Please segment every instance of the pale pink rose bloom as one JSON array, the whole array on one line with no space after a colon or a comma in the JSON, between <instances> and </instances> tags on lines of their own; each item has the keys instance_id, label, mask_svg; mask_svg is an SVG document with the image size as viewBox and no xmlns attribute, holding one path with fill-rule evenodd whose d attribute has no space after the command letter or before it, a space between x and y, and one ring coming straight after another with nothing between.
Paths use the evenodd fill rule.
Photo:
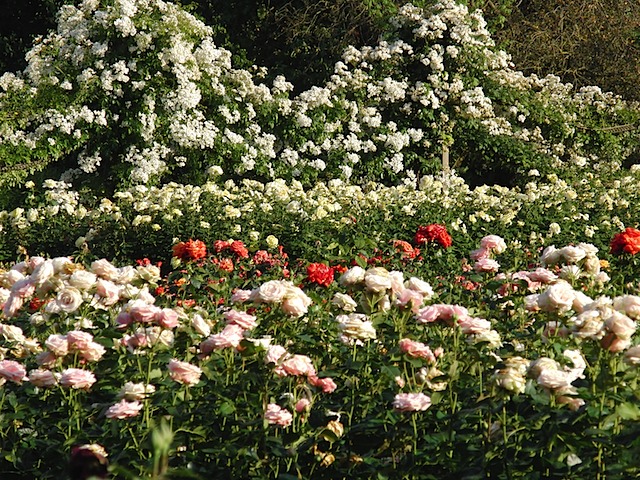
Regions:
<instances>
[{"instance_id":1,"label":"pale pink rose bloom","mask_svg":"<svg viewBox=\"0 0 640 480\"><path fill-rule=\"evenodd\" d=\"M162 309L158 309L154 317L155 322L164 328L171 329L176 328L180 323L178 316L178 314L175 310L168 308L164 308Z\"/></svg>"},{"instance_id":2,"label":"pale pink rose bloom","mask_svg":"<svg viewBox=\"0 0 640 480\"><path fill-rule=\"evenodd\" d=\"M420 342L415 341L407 338L404 338L399 341L399 346L401 351L411 357L419 358L423 358L432 363L435 363L436 357L430 347Z\"/></svg>"},{"instance_id":3,"label":"pale pink rose bloom","mask_svg":"<svg viewBox=\"0 0 640 480\"><path fill-rule=\"evenodd\" d=\"M99 301L103 305L108 306L113 305L119 301L120 295L120 287L111 281L99 278L96 283L96 295L100 297Z\"/></svg>"},{"instance_id":4,"label":"pale pink rose bloom","mask_svg":"<svg viewBox=\"0 0 640 480\"><path fill-rule=\"evenodd\" d=\"M640 365L640 345L629 348L624 354L624 362L630 365L636 366Z\"/></svg>"},{"instance_id":5,"label":"pale pink rose bloom","mask_svg":"<svg viewBox=\"0 0 640 480\"><path fill-rule=\"evenodd\" d=\"M536 380L538 384L547 389L552 390L558 390L570 387L572 379L569 374L565 371L550 369L541 371Z\"/></svg>"},{"instance_id":6,"label":"pale pink rose bloom","mask_svg":"<svg viewBox=\"0 0 640 480\"><path fill-rule=\"evenodd\" d=\"M299 400L298 400L295 405L295 411L299 414L310 410L310 406L311 402L307 398L303 398Z\"/></svg>"},{"instance_id":7,"label":"pale pink rose bloom","mask_svg":"<svg viewBox=\"0 0 640 480\"><path fill-rule=\"evenodd\" d=\"M485 259L489 258L491 252L487 249L482 248L478 249L477 249L470 252L470 258L475 262Z\"/></svg>"},{"instance_id":8,"label":"pale pink rose bloom","mask_svg":"<svg viewBox=\"0 0 640 480\"><path fill-rule=\"evenodd\" d=\"M634 295L625 295L614 298L613 303L613 308L623 313L632 319L636 320L640 319L640 296Z\"/></svg>"},{"instance_id":9,"label":"pale pink rose bloom","mask_svg":"<svg viewBox=\"0 0 640 480\"><path fill-rule=\"evenodd\" d=\"M3 306L3 313L7 318L11 318L17 315L18 312L22 307L24 303L24 299L17 294L11 293L5 302Z\"/></svg>"},{"instance_id":10,"label":"pale pink rose bloom","mask_svg":"<svg viewBox=\"0 0 640 480\"><path fill-rule=\"evenodd\" d=\"M328 377L321 378L313 377L309 377L308 379L311 384L321 389L325 393L331 393L335 391L337 387L336 383L332 378Z\"/></svg>"},{"instance_id":11,"label":"pale pink rose bloom","mask_svg":"<svg viewBox=\"0 0 640 480\"><path fill-rule=\"evenodd\" d=\"M55 300L55 305L59 311L62 311L67 313L71 313L77 310L82 303L83 299L81 292L77 288L73 287L67 287L60 291L59 291L57 296Z\"/></svg>"},{"instance_id":12,"label":"pale pink rose bloom","mask_svg":"<svg viewBox=\"0 0 640 480\"><path fill-rule=\"evenodd\" d=\"M84 270L77 270L69 277L68 282L71 286L78 288L80 290L88 290L92 288L96 283L97 279L97 275L88 271Z\"/></svg>"},{"instance_id":13,"label":"pale pink rose bloom","mask_svg":"<svg viewBox=\"0 0 640 480\"><path fill-rule=\"evenodd\" d=\"M410 308L413 314L417 314L424 301L424 298L422 294L416 291L406 288L398 294L398 296L395 301L396 305L401 306L406 306L410 304Z\"/></svg>"},{"instance_id":14,"label":"pale pink rose bloom","mask_svg":"<svg viewBox=\"0 0 640 480\"><path fill-rule=\"evenodd\" d=\"M0 377L15 383L21 383L26 380L28 380L25 367L21 364L15 361L11 360L2 360L0 363Z\"/></svg>"},{"instance_id":15,"label":"pale pink rose bloom","mask_svg":"<svg viewBox=\"0 0 640 480\"><path fill-rule=\"evenodd\" d=\"M375 267L367 270L364 277L365 286L367 290L376 293L384 292L392 287L392 279L389 272L384 267Z\"/></svg>"},{"instance_id":16,"label":"pale pink rose bloom","mask_svg":"<svg viewBox=\"0 0 640 480\"><path fill-rule=\"evenodd\" d=\"M44 257L38 256L32 256L34 257L29 257L27 261L26 260L27 268L28 270L32 272L39 266L46 261Z\"/></svg>"},{"instance_id":17,"label":"pale pink rose bloom","mask_svg":"<svg viewBox=\"0 0 640 480\"><path fill-rule=\"evenodd\" d=\"M135 401L142 401L157 390L154 385L141 383L127 382L121 389L118 395L118 398L126 400L130 402Z\"/></svg>"},{"instance_id":18,"label":"pale pink rose bloom","mask_svg":"<svg viewBox=\"0 0 640 480\"><path fill-rule=\"evenodd\" d=\"M17 281L11 288L11 294L17 295L21 298L31 298L36 291L36 287L30 277L29 277Z\"/></svg>"},{"instance_id":19,"label":"pale pink rose bloom","mask_svg":"<svg viewBox=\"0 0 640 480\"><path fill-rule=\"evenodd\" d=\"M494 235L489 235L482 238L480 244L481 248L489 250L495 254L500 254L504 252L507 247L505 241L500 236Z\"/></svg>"},{"instance_id":20,"label":"pale pink rose bloom","mask_svg":"<svg viewBox=\"0 0 640 480\"><path fill-rule=\"evenodd\" d=\"M613 311L611 316L605 320L605 327L611 332L616 335L619 339L626 340L630 339L637 327L636 323L632 319L617 311Z\"/></svg>"},{"instance_id":21,"label":"pale pink rose bloom","mask_svg":"<svg viewBox=\"0 0 640 480\"><path fill-rule=\"evenodd\" d=\"M91 266L91 270L96 274L106 280L113 281L117 280L120 275L120 273L118 269L106 259L100 259L92 262Z\"/></svg>"},{"instance_id":22,"label":"pale pink rose bloom","mask_svg":"<svg viewBox=\"0 0 640 480\"><path fill-rule=\"evenodd\" d=\"M119 402L109 407L105 415L108 419L124 419L133 417L137 416L143 407L143 404L138 401L131 402L124 399Z\"/></svg>"},{"instance_id":23,"label":"pale pink rose bloom","mask_svg":"<svg viewBox=\"0 0 640 480\"><path fill-rule=\"evenodd\" d=\"M289 357L283 362L281 366L287 374L297 376L305 375L310 376L316 376L316 371L311 360L308 356L296 354Z\"/></svg>"},{"instance_id":24,"label":"pale pink rose bloom","mask_svg":"<svg viewBox=\"0 0 640 480\"><path fill-rule=\"evenodd\" d=\"M267 282L266 282L256 289L253 290L250 297L251 300L257 303L280 303L289 291L290 282L279 280L272 280Z\"/></svg>"},{"instance_id":25,"label":"pale pink rose bloom","mask_svg":"<svg viewBox=\"0 0 640 480\"><path fill-rule=\"evenodd\" d=\"M131 335L124 335L122 339L120 340L120 344L128 349L132 353L139 353L141 348L146 348L149 344L149 340L146 332L142 332L138 331Z\"/></svg>"},{"instance_id":26,"label":"pale pink rose bloom","mask_svg":"<svg viewBox=\"0 0 640 480\"><path fill-rule=\"evenodd\" d=\"M391 280L391 290L393 294L398 294L405 289L404 282L404 277L403 272L397 271L392 271L388 273Z\"/></svg>"},{"instance_id":27,"label":"pale pink rose bloom","mask_svg":"<svg viewBox=\"0 0 640 480\"><path fill-rule=\"evenodd\" d=\"M40 353L36 355L36 363L41 366L48 368L53 367L56 363L58 359L56 355L49 351L45 351Z\"/></svg>"},{"instance_id":28,"label":"pale pink rose bloom","mask_svg":"<svg viewBox=\"0 0 640 480\"><path fill-rule=\"evenodd\" d=\"M97 380L95 376L91 371L75 368L68 368L62 372L59 381L60 385L70 388L88 390Z\"/></svg>"},{"instance_id":29,"label":"pale pink rose bloom","mask_svg":"<svg viewBox=\"0 0 640 480\"><path fill-rule=\"evenodd\" d=\"M539 267L534 270L528 273L529 277L532 281L539 282L547 284L553 282L558 278L556 274L545 268Z\"/></svg>"},{"instance_id":30,"label":"pale pink rose bloom","mask_svg":"<svg viewBox=\"0 0 640 480\"><path fill-rule=\"evenodd\" d=\"M18 270L11 268L10 270L2 274L3 283L7 288L11 288L16 282L25 278L24 274Z\"/></svg>"},{"instance_id":31,"label":"pale pink rose bloom","mask_svg":"<svg viewBox=\"0 0 640 480\"><path fill-rule=\"evenodd\" d=\"M524 297L524 306L527 311L531 312L535 312L540 310L539 304L538 303L540 295L541 294L532 294Z\"/></svg>"},{"instance_id":32,"label":"pale pink rose bloom","mask_svg":"<svg viewBox=\"0 0 640 480\"><path fill-rule=\"evenodd\" d=\"M170 377L176 382L191 386L195 385L199 382L202 371L199 367L186 362L180 361L176 359L171 359L168 366Z\"/></svg>"},{"instance_id":33,"label":"pale pink rose bloom","mask_svg":"<svg viewBox=\"0 0 640 480\"><path fill-rule=\"evenodd\" d=\"M631 339L625 339L616 337L614 334L608 334L603 337L600 343L602 347L613 353L618 353L623 351L627 349L631 344Z\"/></svg>"},{"instance_id":34,"label":"pale pink rose bloom","mask_svg":"<svg viewBox=\"0 0 640 480\"><path fill-rule=\"evenodd\" d=\"M285 409L276 404L270 403L268 405L264 415L264 417L269 424L275 425L283 427L287 427L292 424L293 417L291 413Z\"/></svg>"},{"instance_id":35,"label":"pale pink rose bloom","mask_svg":"<svg viewBox=\"0 0 640 480\"><path fill-rule=\"evenodd\" d=\"M105 347L100 344L96 342L90 342L80 351L80 355L87 361L92 362L96 362L100 360L104 355L106 351Z\"/></svg>"},{"instance_id":36,"label":"pale pink rose bloom","mask_svg":"<svg viewBox=\"0 0 640 480\"><path fill-rule=\"evenodd\" d=\"M416 277L412 277L407 281L406 288L419 293L426 299L430 299L434 294L434 292L430 284Z\"/></svg>"},{"instance_id":37,"label":"pale pink rose bloom","mask_svg":"<svg viewBox=\"0 0 640 480\"><path fill-rule=\"evenodd\" d=\"M44 262L37 266L31 275L31 279L37 286L41 286L51 278L55 273L53 264L50 260Z\"/></svg>"},{"instance_id":38,"label":"pale pink rose bloom","mask_svg":"<svg viewBox=\"0 0 640 480\"><path fill-rule=\"evenodd\" d=\"M362 267L358 266L354 266L345 272L339 277L339 281L340 285L345 286L350 286L358 284L364 281L365 276L366 272Z\"/></svg>"},{"instance_id":39,"label":"pale pink rose bloom","mask_svg":"<svg viewBox=\"0 0 640 480\"><path fill-rule=\"evenodd\" d=\"M69 344L66 335L56 334L51 334L45 342L45 346L55 355L59 357L62 357L67 355L69 351Z\"/></svg>"},{"instance_id":40,"label":"pale pink rose bloom","mask_svg":"<svg viewBox=\"0 0 640 480\"><path fill-rule=\"evenodd\" d=\"M474 269L476 273L489 273L496 272L500 269L500 264L495 260L489 258L485 258L477 261L474 265Z\"/></svg>"},{"instance_id":41,"label":"pale pink rose bloom","mask_svg":"<svg viewBox=\"0 0 640 480\"><path fill-rule=\"evenodd\" d=\"M485 319L474 317L463 317L458 320L458 324L464 334L480 334L491 329L491 322Z\"/></svg>"},{"instance_id":42,"label":"pale pink rose bloom","mask_svg":"<svg viewBox=\"0 0 640 480\"><path fill-rule=\"evenodd\" d=\"M454 317L460 319L468 316L468 310L464 307L458 305L438 304L434 304L421 309L416 316L416 320L420 323L430 323L438 320L451 321Z\"/></svg>"},{"instance_id":43,"label":"pale pink rose bloom","mask_svg":"<svg viewBox=\"0 0 640 480\"><path fill-rule=\"evenodd\" d=\"M55 386L58 382L56 377L54 373L49 370L43 369L36 369L30 371L28 378L29 382L38 387L45 388L51 387Z\"/></svg>"},{"instance_id":44,"label":"pale pink rose bloom","mask_svg":"<svg viewBox=\"0 0 640 480\"><path fill-rule=\"evenodd\" d=\"M269 364L270 363L278 364L283 358L288 355L287 351L283 346L277 345L269 345L266 354L265 359L265 363Z\"/></svg>"},{"instance_id":45,"label":"pale pink rose bloom","mask_svg":"<svg viewBox=\"0 0 640 480\"><path fill-rule=\"evenodd\" d=\"M121 329L126 327L130 325L134 322L134 319L129 312L124 309L119 312L119 313L116 319L117 328Z\"/></svg>"},{"instance_id":46,"label":"pale pink rose bloom","mask_svg":"<svg viewBox=\"0 0 640 480\"><path fill-rule=\"evenodd\" d=\"M540 262L544 268L545 267L557 264L560 260L561 256L559 251L552 245L545 248L542 253L540 258Z\"/></svg>"},{"instance_id":47,"label":"pale pink rose bloom","mask_svg":"<svg viewBox=\"0 0 640 480\"><path fill-rule=\"evenodd\" d=\"M540 294L538 298L538 306L542 311L563 313L572 309L573 303L575 299L575 292L570 284L564 281L558 281L558 282L548 287L546 291Z\"/></svg>"},{"instance_id":48,"label":"pale pink rose bloom","mask_svg":"<svg viewBox=\"0 0 640 480\"><path fill-rule=\"evenodd\" d=\"M131 283L137 276L137 272L135 268L130 265L125 266L117 268L118 274L117 278L111 280L117 284L122 285L126 285Z\"/></svg>"},{"instance_id":49,"label":"pale pink rose bloom","mask_svg":"<svg viewBox=\"0 0 640 480\"><path fill-rule=\"evenodd\" d=\"M135 300L129 304L129 313L133 319L134 322L146 323L150 323L154 321L157 315L161 310L160 308L154 305L149 304L139 300Z\"/></svg>"},{"instance_id":50,"label":"pale pink rose bloom","mask_svg":"<svg viewBox=\"0 0 640 480\"><path fill-rule=\"evenodd\" d=\"M576 313L581 313L585 310L587 306L593 303L593 299L592 299L583 292L578 290L575 291L575 296L572 307Z\"/></svg>"},{"instance_id":51,"label":"pale pink rose bloom","mask_svg":"<svg viewBox=\"0 0 640 480\"><path fill-rule=\"evenodd\" d=\"M245 330L249 330L255 328L257 325L256 317L245 312L232 309L228 311L223 314L224 317L229 323L238 325Z\"/></svg>"},{"instance_id":52,"label":"pale pink rose bloom","mask_svg":"<svg viewBox=\"0 0 640 480\"><path fill-rule=\"evenodd\" d=\"M73 351L77 351L86 349L93 340L93 335L87 332L75 330L73 331L67 332L66 337L67 343L68 341L69 350Z\"/></svg>"},{"instance_id":53,"label":"pale pink rose bloom","mask_svg":"<svg viewBox=\"0 0 640 480\"><path fill-rule=\"evenodd\" d=\"M229 324L220 332L210 336L200 344L200 350L203 355L209 355L213 350L227 348L237 348L244 337L244 330L239 325L233 324Z\"/></svg>"},{"instance_id":54,"label":"pale pink rose bloom","mask_svg":"<svg viewBox=\"0 0 640 480\"><path fill-rule=\"evenodd\" d=\"M393 403L394 409L400 412L406 412L425 411L431 406L431 398L422 393L400 393L395 396Z\"/></svg>"},{"instance_id":55,"label":"pale pink rose bloom","mask_svg":"<svg viewBox=\"0 0 640 480\"><path fill-rule=\"evenodd\" d=\"M230 299L231 303L243 303L249 300L251 296L251 290L236 289L233 293Z\"/></svg>"}]
</instances>

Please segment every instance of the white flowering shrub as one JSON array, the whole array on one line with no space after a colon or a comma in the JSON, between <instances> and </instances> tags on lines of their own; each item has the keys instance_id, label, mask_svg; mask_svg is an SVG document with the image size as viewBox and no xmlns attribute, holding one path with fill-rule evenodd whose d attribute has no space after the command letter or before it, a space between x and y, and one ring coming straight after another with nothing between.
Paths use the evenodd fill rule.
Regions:
<instances>
[{"instance_id":1,"label":"white flowering shrub","mask_svg":"<svg viewBox=\"0 0 640 480\"><path fill-rule=\"evenodd\" d=\"M466 6L446 0L424 9L407 4L393 21L393 30L377 46L347 49L329 81L292 97L293 86L279 75L270 87L260 82L261 68L253 72L232 67L230 52L213 44L210 28L174 4L158 0L84 1L77 6L65 5L60 12L57 31L35 45L28 55L29 64L23 73L0 76L0 158L3 180L16 182L52 163L63 167L65 182L92 175L103 183L110 178L113 184L142 184L168 180L202 184L209 174L265 180L280 178L298 180L308 185L322 179L341 178L354 182L368 180L395 182L438 171L443 148L450 149L453 167L473 180L501 181L500 175L519 176L534 168L546 173L568 163L580 168L598 162L603 150L616 167L630 155L636 141L631 130L609 128L619 124L632 125L639 112L619 99L592 87L577 92L554 77L527 77L515 70L506 53L496 49L480 11L470 12Z\"/></svg>"}]
</instances>

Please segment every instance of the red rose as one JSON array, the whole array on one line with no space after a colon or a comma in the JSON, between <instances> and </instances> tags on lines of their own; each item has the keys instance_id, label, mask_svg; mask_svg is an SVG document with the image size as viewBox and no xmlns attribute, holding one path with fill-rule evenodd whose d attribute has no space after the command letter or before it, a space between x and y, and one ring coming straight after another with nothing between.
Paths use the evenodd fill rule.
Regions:
<instances>
[{"instance_id":1,"label":"red rose","mask_svg":"<svg viewBox=\"0 0 640 480\"><path fill-rule=\"evenodd\" d=\"M237 257L242 258L248 258L249 254L248 249L247 249L242 241L236 240L231 243L229 247L230 249Z\"/></svg>"},{"instance_id":2,"label":"red rose","mask_svg":"<svg viewBox=\"0 0 640 480\"><path fill-rule=\"evenodd\" d=\"M628 227L622 232L614 235L610 243L611 253L614 254L628 253L634 255L640 252L640 230Z\"/></svg>"},{"instance_id":3,"label":"red rose","mask_svg":"<svg viewBox=\"0 0 640 480\"><path fill-rule=\"evenodd\" d=\"M446 248L450 247L452 244L452 239L444 225L438 224L432 224L425 226L420 226L415 235L414 242L419 245L433 242L438 243L441 247Z\"/></svg>"},{"instance_id":4,"label":"red rose","mask_svg":"<svg viewBox=\"0 0 640 480\"><path fill-rule=\"evenodd\" d=\"M309 282L318 284L324 286L329 286L333 282L334 278L334 269L326 264L320 263L311 263L307 268L307 279Z\"/></svg>"},{"instance_id":5,"label":"red rose","mask_svg":"<svg viewBox=\"0 0 640 480\"><path fill-rule=\"evenodd\" d=\"M173 248L173 256L179 258L183 260L197 260L202 258L206 256L207 252L205 243L199 240L190 240L186 242L181 242L177 244Z\"/></svg>"}]
</instances>

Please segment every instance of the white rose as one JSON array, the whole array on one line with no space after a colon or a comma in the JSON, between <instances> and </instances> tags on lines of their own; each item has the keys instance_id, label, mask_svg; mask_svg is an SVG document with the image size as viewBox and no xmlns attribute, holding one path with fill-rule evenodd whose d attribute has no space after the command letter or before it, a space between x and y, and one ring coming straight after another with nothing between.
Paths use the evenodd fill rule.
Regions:
<instances>
[{"instance_id":1,"label":"white rose","mask_svg":"<svg viewBox=\"0 0 640 480\"><path fill-rule=\"evenodd\" d=\"M250 300L259 303L280 303L288 292L289 290L289 286L288 282L280 280L273 280L266 282L256 289L251 292Z\"/></svg>"},{"instance_id":2,"label":"white rose","mask_svg":"<svg viewBox=\"0 0 640 480\"><path fill-rule=\"evenodd\" d=\"M570 264L575 264L586 257L587 253L586 251L579 247L573 246L565 246L558 251L560 255L564 260L566 262Z\"/></svg>"},{"instance_id":3,"label":"white rose","mask_svg":"<svg viewBox=\"0 0 640 480\"><path fill-rule=\"evenodd\" d=\"M343 310L347 312L353 312L357 308L357 304L353 298L349 295L337 292L334 296L332 300L332 304Z\"/></svg>"},{"instance_id":4,"label":"white rose","mask_svg":"<svg viewBox=\"0 0 640 480\"><path fill-rule=\"evenodd\" d=\"M570 386L571 382L571 378L568 373L563 371L551 369L547 369L542 371L538 376L536 380L538 384L545 388L552 390L556 390L565 388Z\"/></svg>"},{"instance_id":5,"label":"white rose","mask_svg":"<svg viewBox=\"0 0 640 480\"><path fill-rule=\"evenodd\" d=\"M67 287L60 291L57 296L55 300L55 304L59 310L67 313L71 313L77 310L82 303L83 299L81 292L77 288L73 287Z\"/></svg>"},{"instance_id":6,"label":"white rose","mask_svg":"<svg viewBox=\"0 0 640 480\"><path fill-rule=\"evenodd\" d=\"M66 268L72 264L72 261L67 257L57 257L51 260L56 274L65 272Z\"/></svg>"},{"instance_id":7,"label":"white rose","mask_svg":"<svg viewBox=\"0 0 640 480\"><path fill-rule=\"evenodd\" d=\"M614 298L613 303L614 308L632 318L637 320L640 316L640 296L632 295L625 295Z\"/></svg>"},{"instance_id":8,"label":"white rose","mask_svg":"<svg viewBox=\"0 0 640 480\"><path fill-rule=\"evenodd\" d=\"M359 266L355 266L345 272L340 276L339 281L340 285L344 286L348 286L355 285L362 282L365 277L365 270Z\"/></svg>"},{"instance_id":9,"label":"white rose","mask_svg":"<svg viewBox=\"0 0 640 480\"><path fill-rule=\"evenodd\" d=\"M538 297L538 306L542 311L563 313L571 309L575 298L575 292L569 283L563 281L559 281L552 285Z\"/></svg>"},{"instance_id":10,"label":"white rose","mask_svg":"<svg viewBox=\"0 0 640 480\"><path fill-rule=\"evenodd\" d=\"M211 333L211 327L202 316L198 314L194 314L191 320L191 323L196 332L205 337L208 337Z\"/></svg>"},{"instance_id":11,"label":"white rose","mask_svg":"<svg viewBox=\"0 0 640 480\"><path fill-rule=\"evenodd\" d=\"M614 311L610 317L605 320L605 325L607 329L620 339L625 340L629 340L635 331L636 329L636 323L632 319L617 311Z\"/></svg>"},{"instance_id":12,"label":"white rose","mask_svg":"<svg viewBox=\"0 0 640 480\"><path fill-rule=\"evenodd\" d=\"M430 284L416 277L411 277L406 284L406 288L417 292L423 295L424 298L428 300L434 296L434 292Z\"/></svg>"},{"instance_id":13,"label":"white rose","mask_svg":"<svg viewBox=\"0 0 640 480\"><path fill-rule=\"evenodd\" d=\"M391 288L392 284L392 280L388 271L382 267L375 267L366 271L364 278L364 280L367 290L377 293L383 292Z\"/></svg>"},{"instance_id":14,"label":"white rose","mask_svg":"<svg viewBox=\"0 0 640 480\"><path fill-rule=\"evenodd\" d=\"M89 290L96 284L97 276L96 274L84 270L75 271L69 278L68 281L71 286L77 288L81 290Z\"/></svg>"},{"instance_id":15,"label":"white rose","mask_svg":"<svg viewBox=\"0 0 640 480\"><path fill-rule=\"evenodd\" d=\"M559 251L552 244L551 246L546 247L542 253L540 258L540 262L544 268L545 267L557 264L560 259L560 255Z\"/></svg>"},{"instance_id":16,"label":"white rose","mask_svg":"<svg viewBox=\"0 0 640 480\"><path fill-rule=\"evenodd\" d=\"M106 259L100 259L92 262L91 267L92 272L103 278L107 280L113 281L117 280L120 275L120 273L117 268Z\"/></svg>"},{"instance_id":17,"label":"white rose","mask_svg":"<svg viewBox=\"0 0 640 480\"><path fill-rule=\"evenodd\" d=\"M50 259L37 266L31 275L31 278L36 286L41 286L55 274L55 271L53 263Z\"/></svg>"}]
</instances>

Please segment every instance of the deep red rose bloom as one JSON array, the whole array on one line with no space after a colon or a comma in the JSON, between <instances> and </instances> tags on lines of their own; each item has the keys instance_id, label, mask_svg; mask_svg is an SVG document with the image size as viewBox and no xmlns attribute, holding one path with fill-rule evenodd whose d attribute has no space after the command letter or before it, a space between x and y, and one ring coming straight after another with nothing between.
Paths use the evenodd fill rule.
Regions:
<instances>
[{"instance_id":1,"label":"deep red rose bloom","mask_svg":"<svg viewBox=\"0 0 640 480\"><path fill-rule=\"evenodd\" d=\"M179 258L183 260L197 260L202 258L206 256L207 252L205 243L199 240L190 240L186 242L181 242L177 244L173 248L173 256Z\"/></svg>"},{"instance_id":2,"label":"deep red rose bloom","mask_svg":"<svg viewBox=\"0 0 640 480\"><path fill-rule=\"evenodd\" d=\"M634 255L640 252L640 230L629 227L622 232L615 235L610 242L611 254L617 254L627 253Z\"/></svg>"},{"instance_id":3,"label":"deep red rose bloom","mask_svg":"<svg viewBox=\"0 0 640 480\"><path fill-rule=\"evenodd\" d=\"M452 244L452 239L444 225L438 224L432 224L425 226L420 226L415 235L414 242L418 245L435 242L444 248L449 248Z\"/></svg>"},{"instance_id":4,"label":"deep red rose bloom","mask_svg":"<svg viewBox=\"0 0 640 480\"><path fill-rule=\"evenodd\" d=\"M334 269L326 264L320 263L311 263L307 268L307 278L309 282L318 284L322 286L329 286L333 282L334 278Z\"/></svg>"}]
</instances>

